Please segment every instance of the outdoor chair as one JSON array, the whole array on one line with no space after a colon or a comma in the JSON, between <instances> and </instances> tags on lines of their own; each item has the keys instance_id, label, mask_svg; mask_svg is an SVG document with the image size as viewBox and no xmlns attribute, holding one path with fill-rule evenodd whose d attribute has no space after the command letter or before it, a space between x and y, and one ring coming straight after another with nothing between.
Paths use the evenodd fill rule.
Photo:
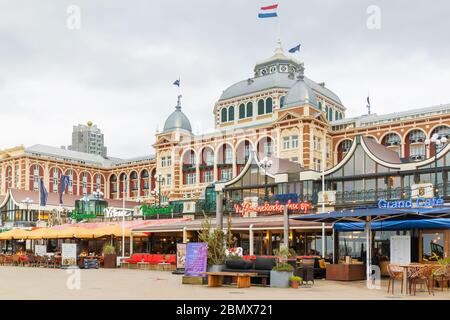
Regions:
<instances>
[{"instance_id":1,"label":"outdoor chair","mask_svg":"<svg viewBox=\"0 0 450 320\"><path fill-rule=\"evenodd\" d=\"M420 266L416 265L409 268L408 276L409 280L409 291L410 295L413 291L415 296L416 294L416 287L418 283L427 285L426 286L429 294L434 294L431 287L431 283L433 267L431 266Z\"/></svg>"},{"instance_id":2,"label":"outdoor chair","mask_svg":"<svg viewBox=\"0 0 450 320\"><path fill-rule=\"evenodd\" d=\"M47 266L50 268L56 268L56 261L54 256L52 256L48 259Z\"/></svg>"},{"instance_id":3,"label":"outdoor chair","mask_svg":"<svg viewBox=\"0 0 450 320\"><path fill-rule=\"evenodd\" d=\"M387 292L389 293L389 292L392 287L392 294L394 294L394 286L395 280L400 280L401 282L401 293L403 293L403 272L402 268L398 265L393 264L389 264L387 267L387 271L389 276L388 288Z\"/></svg>"},{"instance_id":4,"label":"outdoor chair","mask_svg":"<svg viewBox=\"0 0 450 320\"><path fill-rule=\"evenodd\" d=\"M5 255L4 258L4 265L13 265L13 257L9 255Z\"/></svg>"},{"instance_id":5,"label":"outdoor chair","mask_svg":"<svg viewBox=\"0 0 450 320\"><path fill-rule=\"evenodd\" d=\"M435 283L438 283L440 289L441 289L442 292L445 285L446 283L448 292L450 285L450 265L446 267L445 270L435 270L440 272L433 273L433 283L432 288L434 288Z\"/></svg>"},{"instance_id":6,"label":"outdoor chair","mask_svg":"<svg viewBox=\"0 0 450 320\"><path fill-rule=\"evenodd\" d=\"M2 253L0 256L0 265L4 265L5 261L5 257Z\"/></svg>"},{"instance_id":7,"label":"outdoor chair","mask_svg":"<svg viewBox=\"0 0 450 320\"><path fill-rule=\"evenodd\" d=\"M19 266L21 264L20 257L19 255L15 254L14 256L13 254L12 260L12 264L15 266Z\"/></svg>"}]
</instances>

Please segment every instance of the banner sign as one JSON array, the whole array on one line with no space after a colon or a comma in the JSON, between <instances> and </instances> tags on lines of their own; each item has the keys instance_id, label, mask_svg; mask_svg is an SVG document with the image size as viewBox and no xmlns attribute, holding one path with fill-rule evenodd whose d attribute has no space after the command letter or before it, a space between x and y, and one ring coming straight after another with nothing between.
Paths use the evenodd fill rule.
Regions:
<instances>
[{"instance_id":1,"label":"banner sign","mask_svg":"<svg viewBox=\"0 0 450 320\"><path fill-rule=\"evenodd\" d=\"M151 206L151 207L147 205L142 205L141 208L142 214L145 216L154 216L159 214L163 215L167 215L172 213L173 209L173 205L171 205L164 207L159 207Z\"/></svg>"},{"instance_id":2,"label":"banner sign","mask_svg":"<svg viewBox=\"0 0 450 320\"><path fill-rule=\"evenodd\" d=\"M176 268L179 269L183 269L185 268L186 252L186 243L177 243L177 251Z\"/></svg>"},{"instance_id":3,"label":"banner sign","mask_svg":"<svg viewBox=\"0 0 450 320\"><path fill-rule=\"evenodd\" d=\"M87 214L80 213L76 211L72 211L71 215L70 213L70 218L74 220L80 221L82 220L95 219L96 217L95 213Z\"/></svg>"},{"instance_id":4,"label":"banner sign","mask_svg":"<svg viewBox=\"0 0 450 320\"><path fill-rule=\"evenodd\" d=\"M326 204L331 205L336 203L336 191L323 191L325 192L320 191L319 193L318 191L318 203L321 204Z\"/></svg>"},{"instance_id":5,"label":"banner sign","mask_svg":"<svg viewBox=\"0 0 450 320\"><path fill-rule=\"evenodd\" d=\"M289 199L286 205L282 205L277 201L273 205L266 202L263 206L254 206L250 203L243 203L242 205L236 204L234 206L236 213L240 214L243 216L249 213L254 212L258 213L258 215L262 215L279 214L283 213L285 206L287 206L288 210L295 211L301 211L306 214L308 210L312 208L311 204L306 202L296 203L292 203Z\"/></svg>"},{"instance_id":6,"label":"banner sign","mask_svg":"<svg viewBox=\"0 0 450 320\"><path fill-rule=\"evenodd\" d=\"M288 194L278 194L274 196L276 201L280 202L282 204L286 204L290 201L292 203L297 203L298 201L298 194L294 193L290 193Z\"/></svg>"},{"instance_id":7,"label":"banner sign","mask_svg":"<svg viewBox=\"0 0 450 320\"><path fill-rule=\"evenodd\" d=\"M432 183L424 183L420 184L415 184L411 185L411 197L412 199L421 198L433 198L434 196L434 188Z\"/></svg>"},{"instance_id":8,"label":"banner sign","mask_svg":"<svg viewBox=\"0 0 450 320\"><path fill-rule=\"evenodd\" d=\"M62 246L62 266L76 266L77 264L77 246L76 244L68 243L63 243Z\"/></svg>"},{"instance_id":9,"label":"banner sign","mask_svg":"<svg viewBox=\"0 0 450 320\"><path fill-rule=\"evenodd\" d=\"M207 266L207 254L208 250L207 243L192 243L188 242L186 246L185 272L185 276L192 276L205 277L204 272L206 272Z\"/></svg>"},{"instance_id":10,"label":"banner sign","mask_svg":"<svg viewBox=\"0 0 450 320\"><path fill-rule=\"evenodd\" d=\"M103 212L105 218L125 217L132 216L134 211L132 210L121 209L105 208Z\"/></svg>"},{"instance_id":11,"label":"banner sign","mask_svg":"<svg viewBox=\"0 0 450 320\"><path fill-rule=\"evenodd\" d=\"M390 208L394 209L399 208L406 208L427 207L440 206L444 205L444 199L442 198L434 198L428 199L422 198L418 198L415 200L410 199L406 200L400 200L388 201L383 199L379 199L378 202L378 208Z\"/></svg>"},{"instance_id":12,"label":"banner sign","mask_svg":"<svg viewBox=\"0 0 450 320\"><path fill-rule=\"evenodd\" d=\"M35 255L42 256L48 255L47 254L47 246L45 245L35 245Z\"/></svg>"}]
</instances>

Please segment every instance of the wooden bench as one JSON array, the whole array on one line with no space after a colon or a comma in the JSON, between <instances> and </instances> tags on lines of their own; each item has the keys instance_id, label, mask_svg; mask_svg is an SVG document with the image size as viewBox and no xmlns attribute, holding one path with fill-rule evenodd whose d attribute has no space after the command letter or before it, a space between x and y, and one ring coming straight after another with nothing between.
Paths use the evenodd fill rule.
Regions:
<instances>
[{"instance_id":1,"label":"wooden bench","mask_svg":"<svg viewBox=\"0 0 450 320\"><path fill-rule=\"evenodd\" d=\"M237 284L237 288L248 288L251 286L250 279L251 277L255 277L259 275L256 273L246 273L224 272L204 272L208 277L208 286L211 287L221 287L223 282L223 277L225 276L229 276L234 277L238 280L236 282Z\"/></svg>"}]
</instances>

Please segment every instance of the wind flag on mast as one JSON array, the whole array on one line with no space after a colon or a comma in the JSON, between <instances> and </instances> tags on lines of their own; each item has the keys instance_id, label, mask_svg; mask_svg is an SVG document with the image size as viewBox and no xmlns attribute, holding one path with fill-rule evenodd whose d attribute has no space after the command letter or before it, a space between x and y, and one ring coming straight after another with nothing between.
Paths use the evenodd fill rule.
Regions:
<instances>
[{"instance_id":1,"label":"wind flag on mast","mask_svg":"<svg viewBox=\"0 0 450 320\"><path fill-rule=\"evenodd\" d=\"M70 180L69 176L63 175L62 175L60 179L60 188L59 190L60 204L63 204L63 195L65 191L65 190L69 184Z\"/></svg>"},{"instance_id":2,"label":"wind flag on mast","mask_svg":"<svg viewBox=\"0 0 450 320\"><path fill-rule=\"evenodd\" d=\"M275 5L265 6L260 8L260 12L258 15L259 18L270 18L279 16L277 14L277 12L278 4L273 4Z\"/></svg>"},{"instance_id":3,"label":"wind flag on mast","mask_svg":"<svg viewBox=\"0 0 450 320\"><path fill-rule=\"evenodd\" d=\"M295 53L296 51L300 51L300 48L301 44L298 44L298 45L290 49L289 50L290 53Z\"/></svg>"},{"instance_id":4,"label":"wind flag on mast","mask_svg":"<svg viewBox=\"0 0 450 320\"><path fill-rule=\"evenodd\" d=\"M368 114L370 115L371 114L371 110L370 99L368 95L367 100L367 106L366 106L368 110Z\"/></svg>"},{"instance_id":5,"label":"wind flag on mast","mask_svg":"<svg viewBox=\"0 0 450 320\"><path fill-rule=\"evenodd\" d=\"M180 79L178 79L174 81L173 85L175 85L179 87L180 87Z\"/></svg>"},{"instance_id":6,"label":"wind flag on mast","mask_svg":"<svg viewBox=\"0 0 450 320\"><path fill-rule=\"evenodd\" d=\"M47 203L48 193L44 185L44 182L42 178L40 180L39 190L40 192L40 206L44 206L45 207Z\"/></svg>"}]
</instances>

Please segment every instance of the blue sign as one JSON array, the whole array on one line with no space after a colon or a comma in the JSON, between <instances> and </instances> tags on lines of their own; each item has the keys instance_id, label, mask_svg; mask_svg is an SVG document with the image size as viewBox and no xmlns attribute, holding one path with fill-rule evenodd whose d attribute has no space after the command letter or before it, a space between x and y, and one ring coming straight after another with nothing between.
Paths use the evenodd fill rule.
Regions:
<instances>
[{"instance_id":1,"label":"blue sign","mask_svg":"<svg viewBox=\"0 0 450 320\"><path fill-rule=\"evenodd\" d=\"M422 198L418 198L415 200L410 199L404 200L400 200L388 201L383 199L379 199L378 202L378 208L392 208L390 209L399 208L404 208L423 207L427 207L440 206L444 205L444 199L442 198L434 198L428 199Z\"/></svg>"},{"instance_id":2,"label":"blue sign","mask_svg":"<svg viewBox=\"0 0 450 320\"><path fill-rule=\"evenodd\" d=\"M290 193L288 194L279 194L275 195L275 200L279 202L281 204L287 204L290 199L291 203L298 203L298 194L296 193Z\"/></svg>"},{"instance_id":3,"label":"blue sign","mask_svg":"<svg viewBox=\"0 0 450 320\"><path fill-rule=\"evenodd\" d=\"M186 246L185 269L185 276L197 276L202 277L206 276L202 273L206 272L207 266L207 256L208 248L207 243L193 243L189 242Z\"/></svg>"}]
</instances>

